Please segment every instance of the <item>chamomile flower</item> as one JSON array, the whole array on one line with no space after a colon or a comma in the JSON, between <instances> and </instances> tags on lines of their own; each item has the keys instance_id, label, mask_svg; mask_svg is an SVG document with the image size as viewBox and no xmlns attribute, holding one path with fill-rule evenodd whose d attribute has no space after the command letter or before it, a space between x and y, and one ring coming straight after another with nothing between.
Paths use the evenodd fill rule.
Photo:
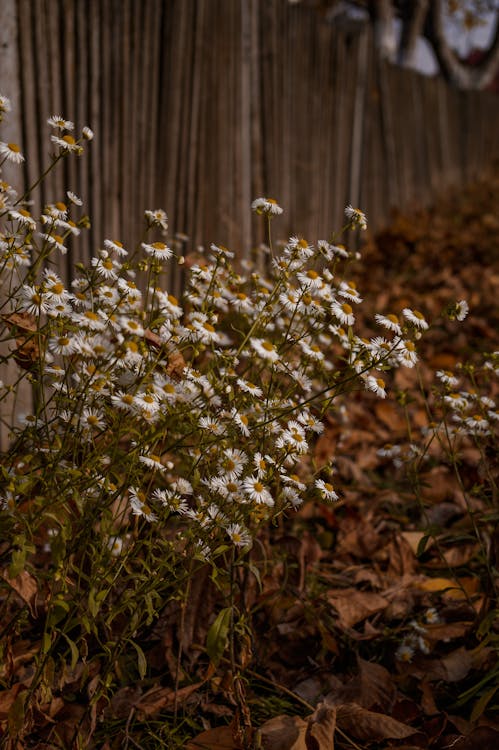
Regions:
<instances>
[{"instance_id":1,"label":"chamomile flower","mask_svg":"<svg viewBox=\"0 0 499 750\"><path fill-rule=\"evenodd\" d=\"M323 282L322 278L318 272L313 269L310 269L304 272L298 272L297 277L302 287L306 288L317 289L321 288L323 286Z\"/></svg>"},{"instance_id":2,"label":"chamomile flower","mask_svg":"<svg viewBox=\"0 0 499 750\"><path fill-rule=\"evenodd\" d=\"M395 653L396 659L403 662L411 662L414 656L415 652L413 647L408 644L403 643L399 646Z\"/></svg>"},{"instance_id":3,"label":"chamomile flower","mask_svg":"<svg viewBox=\"0 0 499 750\"><path fill-rule=\"evenodd\" d=\"M258 504L264 504L270 507L274 506L274 501L270 492L266 486L262 482L258 476L249 476L243 482L243 489L250 501L255 502Z\"/></svg>"},{"instance_id":4,"label":"chamomile flower","mask_svg":"<svg viewBox=\"0 0 499 750\"><path fill-rule=\"evenodd\" d=\"M10 210L8 213L9 220L16 221L20 224L19 225L31 231L35 230L37 225L35 219L31 216L30 212L25 209L20 208L16 210Z\"/></svg>"},{"instance_id":5,"label":"chamomile flower","mask_svg":"<svg viewBox=\"0 0 499 750\"><path fill-rule=\"evenodd\" d=\"M3 161L9 161L16 164L22 163L25 159L21 152L20 147L15 143L7 143L0 141L0 157L3 157Z\"/></svg>"},{"instance_id":6,"label":"chamomile flower","mask_svg":"<svg viewBox=\"0 0 499 750\"><path fill-rule=\"evenodd\" d=\"M263 395L262 389L258 386L249 381L242 378L238 378L236 382L241 390L254 396L257 398L261 398Z\"/></svg>"},{"instance_id":7,"label":"chamomile flower","mask_svg":"<svg viewBox=\"0 0 499 750\"><path fill-rule=\"evenodd\" d=\"M457 377L450 371L439 370L436 371L436 375L441 382L450 387L454 388L458 385L459 381Z\"/></svg>"},{"instance_id":8,"label":"chamomile flower","mask_svg":"<svg viewBox=\"0 0 499 750\"><path fill-rule=\"evenodd\" d=\"M161 456L151 453L146 454L148 455L139 455L139 461L149 468L153 470L165 471L166 469L161 460Z\"/></svg>"},{"instance_id":9,"label":"chamomile flower","mask_svg":"<svg viewBox=\"0 0 499 750\"><path fill-rule=\"evenodd\" d=\"M102 251L100 258L91 258L91 264L99 275L100 276L105 279L114 281L118 279L118 275L121 269L121 264L117 261L108 256L107 251Z\"/></svg>"},{"instance_id":10,"label":"chamomile flower","mask_svg":"<svg viewBox=\"0 0 499 750\"><path fill-rule=\"evenodd\" d=\"M279 354L274 344L267 339L251 338L250 343L252 347L260 357L271 362L276 362L279 358Z\"/></svg>"},{"instance_id":11,"label":"chamomile flower","mask_svg":"<svg viewBox=\"0 0 499 750\"><path fill-rule=\"evenodd\" d=\"M39 315L48 312L50 308L50 299L49 295L43 293L38 286L23 285L21 292L21 300L20 307L26 312L31 315Z\"/></svg>"},{"instance_id":12,"label":"chamomile flower","mask_svg":"<svg viewBox=\"0 0 499 750\"><path fill-rule=\"evenodd\" d=\"M399 319L395 314L391 313L387 315L375 314L375 320L377 323L399 335L401 335L402 332Z\"/></svg>"},{"instance_id":13,"label":"chamomile flower","mask_svg":"<svg viewBox=\"0 0 499 750\"><path fill-rule=\"evenodd\" d=\"M142 325L135 319L124 316L118 317L118 322L120 329L124 334L133 335L141 337L144 335L144 329Z\"/></svg>"},{"instance_id":14,"label":"chamomile flower","mask_svg":"<svg viewBox=\"0 0 499 750\"><path fill-rule=\"evenodd\" d=\"M464 422L470 433L476 435L484 435L490 432L490 424L486 418L479 414L476 414L469 417L465 418Z\"/></svg>"},{"instance_id":15,"label":"chamomile flower","mask_svg":"<svg viewBox=\"0 0 499 750\"><path fill-rule=\"evenodd\" d=\"M362 230L367 230L367 218L364 212L357 208L354 208L350 203L345 209L345 216L349 224L353 226L358 226Z\"/></svg>"},{"instance_id":16,"label":"chamomile flower","mask_svg":"<svg viewBox=\"0 0 499 750\"><path fill-rule=\"evenodd\" d=\"M66 130L70 131L74 130L74 123L66 119L59 115L52 115L47 121L48 125L62 131Z\"/></svg>"},{"instance_id":17,"label":"chamomile flower","mask_svg":"<svg viewBox=\"0 0 499 750\"><path fill-rule=\"evenodd\" d=\"M65 356L70 356L76 351L77 347L73 338L67 335L62 335L54 338L49 339L48 346L50 351L55 354Z\"/></svg>"},{"instance_id":18,"label":"chamomile flower","mask_svg":"<svg viewBox=\"0 0 499 750\"><path fill-rule=\"evenodd\" d=\"M109 537L107 541L107 546L110 552L113 557L119 557L122 551L123 547L123 540L121 536L114 535Z\"/></svg>"},{"instance_id":19,"label":"chamomile flower","mask_svg":"<svg viewBox=\"0 0 499 750\"><path fill-rule=\"evenodd\" d=\"M104 245L105 249L111 252L115 252L119 257L125 257L129 254L120 241L116 240L104 239Z\"/></svg>"},{"instance_id":20,"label":"chamomile flower","mask_svg":"<svg viewBox=\"0 0 499 750\"><path fill-rule=\"evenodd\" d=\"M427 330L429 326L423 315L420 311L416 310L412 310L408 308L404 308L402 312L405 319L409 321L412 325L421 330Z\"/></svg>"},{"instance_id":21,"label":"chamomile flower","mask_svg":"<svg viewBox=\"0 0 499 750\"><path fill-rule=\"evenodd\" d=\"M230 480L234 480L240 477L247 462L247 457L245 453L238 449L226 449L219 463L219 468L221 472L222 476Z\"/></svg>"},{"instance_id":22,"label":"chamomile flower","mask_svg":"<svg viewBox=\"0 0 499 750\"><path fill-rule=\"evenodd\" d=\"M153 210L145 210L145 216L150 226L156 226L160 228L166 232L168 228L168 219L166 214L164 210L160 209Z\"/></svg>"},{"instance_id":23,"label":"chamomile flower","mask_svg":"<svg viewBox=\"0 0 499 750\"><path fill-rule=\"evenodd\" d=\"M382 378L376 377L373 375L368 375L365 379L365 385L366 389L371 391L375 393L378 397L382 398L386 398L386 386L385 382Z\"/></svg>"},{"instance_id":24,"label":"chamomile flower","mask_svg":"<svg viewBox=\"0 0 499 750\"><path fill-rule=\"evenodd\" d=\"M444 402L454 410L462 411L467 409L469 402L469 397L467 393L461 392L452 392L444 397Z\"/></svg>"},{"instance_id":25,"label":"chamomile flower","mask_svg":"<svg viewBox=\"0 0 499 750\"><path fill-rule=\"evenodd\" d=\"M226 532L229 537L233 543L237 547L246 547L252 544L252 540L251 535L244 527L237 523L233 523L226 527Z\"/></svg>"},{"instance_id":26,"label":"chamomile flower","mask_svg":"<svg viewBox=\"0 0 499 750\"><path fill-rule=\"evenodd\" d=\"M333 485L321 479L317 479L314 483L320 494L322 498L327 501L334 501L338 500L338 496L334 489Z\"/></svg>"},{"instance_id":27,"label":"chamomile flower","mask_svg":"<svg viewBox=\"0 0 499 750\"><path fill-rule=\"evenodd\" d=\"M83 200L73 192L68 190L66 193L67 197L72 204L78 206L82 206L83 204Z\"/></svg>"},{"instance_id":28,"label":"chamomile flower","mask_svg":"<svg viewBox=\"0 0 499 750\"><path fill-rule=\"evenodd\" d=\"M103 331L106 326L105 322L100 314L92 310L86 310L82 313L78 313L73 316L74 322L91 331Z\"/></svg>"},{"instance_id":29,"label":"chamomile flower","mask_svg":"<svg viewBox=\"0 0 499 750\"><path fill-rule=\"evenodd\" d=\"M401 343L396 349L396 351L403 365L411 369L415 365L418 360L418 357L414 343L409 340Z\"/></svg>"},{"instance_id":30,"label":"chamomile flower","mask_svg":"<svg viewBox=\"0 0 499 750\"><path fill-rule=\"evenodd\" d=\"M335 301L333 301L330 307L332 314L344 325L352 326L355 321L355 317L353 313L353 310L350 304L345 302L341 304Z\"/></svg>"},{"instance_id":31,"label":"chamomile flower","mask_svg":"<svg viewBox=\"0 0 499 750\"><path fill-rule=\"evenodd\" d=\"M221 422L212 417L204 416L199 419L198 423L201 428L214 435L221 436L223 435L225 431L223 426Z\"/></svg>"},{"instance_id":32,"label":"chamomile flower","mask_svg":"<svg viewBox=\"0 0 499 750\"><path fill-rule=\"evenodd\" d=\"M0 114L8 112L12 111L11 110L11 103L10 99L6 96L2 95L0 95Z\"/></svg>"},{"instance_id":33,"label":"chamomile flower","mask_svg":"<svg viewBox=\"0 0 499 750\"><path fill-rule=\"evenodd\" d=\"M129 501L132 512L134 515L145 518L148 522L153 522L157 521L157 516L147 501L147 498L144 492L136 488L131 487L128 491L129 497Z\"/></svg>"},{"instance_id":34,"label":"chamomile flower","mask_svg":"<svg viewBox=\"0 0 499 750\"><path fill-rule=\"evenodd\" d=\"M467 316L469 312L469 306L466 300L461 300L455 304L454 314L455 318L459 321L463 321Z\"/></svg>"},{"instance_id":35,"label":"chamomile flower","mask_svg":"<svg viewBox=\"0 0 499 750\"><path fill-rule=\"evenodd\" d=\"M80 424L83 429L87 431L100 430L104 428L105 424L103 416L100 412L90 408L84 408L80 420Z\"/></svg>"},{"instance_id":36,"label":"chamomile flower","mask_svg":"<svg viewBox=\"0 0 499 750\"><path fill-rule=\"evenodd\" d=\"M338 292L339 296L347 299L357 304L361 303L362 299L359 295L356 286L355 282L351 281L341 281L339 287Z\"/></svg>"},{"instance_id":37,"label":"chamomile flower","mask_svg":"<svg viewBox=\"0 0 499 750\"><path fill-rule=\"evenodd\" d=\"M75 153L79 155L83 152L83 148L78 143L72 135L68 134L62 136L51 135L51 140L54 144L60 148L62 153Z\"/></svg>"},{"instance_id":38,"label":"chamomile flower","mask_svg":"<svg viewBox=\"0 0 499 750\"><path fill-rule=\"evenodd\" d=\"M252 210L259 214L264 214L268 216L272 216L279 215L283 213L283 209L277 204L277 201L271 198L257 198L252 202L251 206Z\"/></svg>"},{"instance_id":39,"label":"chamomile flower","mask_svg":"<svg viewBox=\"0 0 499 750\"><path fill-rule=\"evenodd\" d=\"M136 411L137 407L135 398L133 395L123 391L119 390L111 396L111 402L114 407L121 411L124 411L130 413Z\"/></svg>"},{"instance_id":40,"label":"chamomile flower","mask_svg":"<svg viewBox=\"0 0 499 750\"><path fill-rule=\"evenodd\" d=\"M150 244L146 243L142 243L142 247L145 253L160 261L164 261L168 260L172 257L173 251L169 246L162 242L154 242Z\"/></svg>"},{"instance_id":41,"label":"chamomile flower","mask_svg":"<svg viewBox=\"0 0 499 750\"><path fill-rule=\"evenodd\" d=\"M91 128L85 125L82 129L82 135L85 140L89 141L93 140L94 136L94 134Z\"/></svg>"},{"instance_id":42,"label":"chamomile flower","mask_svg":"<svg viewBox=\"0 0 499 750\"><path fill-rule=\"evenodd\" d=\"M62 236L55 234L44 233L40 233L41 238L45 240L51 247L57 249L63 255L67 255L67 248L64 244L64 240Z\"/></svg>"}]
</instances>

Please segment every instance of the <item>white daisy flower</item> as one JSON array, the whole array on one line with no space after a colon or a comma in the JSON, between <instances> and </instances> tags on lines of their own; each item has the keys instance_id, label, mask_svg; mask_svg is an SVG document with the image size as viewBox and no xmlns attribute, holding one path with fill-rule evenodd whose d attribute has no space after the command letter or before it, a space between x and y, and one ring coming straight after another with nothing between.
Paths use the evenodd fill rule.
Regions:
<instances>
[{"instance_id":1,"label":"white daisy flower","mask_svg":"<svg viewBox=\"0 0 499 750\"><path fill-rule=\"evenodd\" d=\"M243 482L243 489L248 496L250 500L260 504L264 504L270 507L274 506L274 501L269 491L257 476L249 476Z\"/></svg>"},{"instance_id":2,"label":"white daisy flower","mask_svg":"<svg viewBox=\"0 0 499 750\"><path fill-rule=\"evenodd\" d=\"M352 225L357 226L362 230L367 230L367 219L366 214L359 209L355 208L351 205L348 205L345 209L345 215L348 222Z\"/></svg>"},{"instance_id":3,"label":"white daisy flower","mask_svg":"<svg viewBox=\"0 0 499 750\"><path fill-rule=\"evenodd\" d=\"M130 487L128 491L130 506L134 515L145 518L148 522L153 522L157 521L157 516L147 502L147 498L144 492L138 489Z\"/></svg>"},{"instance_id":4,"label":"white daisy flower","mask_svg":"<svg viewBox=\"0 0 499 750\"><path fill-rule=\"evenodd\" d=\"M22 163L25 159L21 152L20 147L15 143L7 143L0 141L0 157L3 157L3 161L9 161L16 164Z\"/></svg>"},{"instance_id":5,"label":"white daisy flower","mask_svg":"<svg viewBox=\"0 0 499 750\"><path fill-rule=\"evenodd\" d=\"M401 644L395 652L395 656L397 660L405 662L411 662L413 658L415 653L414 648L407 644Z\"/></svg>"},{"instance_id":6,"label":"white daisy flower","mask_svg":"<svg viewBox=\"0 0 499 750\"><path fill-rule=\"evenodd\" d=\"M252 202L251 206L252 210L259 214L264 214L270 216L279 215L283 213L283 209L279 206L275 200L271 198L257 198Z\"/></svg>"},{"instance_id":7,"label":"white daisy flower","mask_svg":"<svg viewBox=\"0 0 499 750\"><path fill-rule=\"evenodd\" d=\"M420 311L416 310L412 310L408 308L404 308L402 312L404 317L411 323L416 327L422 330L427 330L429 326L423 315Z\"/></svg>"},{"instance_id":8,"label":"white daisy flower","mask_svg":"<svg viewBox=\"0 0 499 750\"><path fill-rule=\"evenodd\" d=\"M237 523L233 523L226 527L226 532L229 537L233 543L237 547L245 547L251 545L252 541L251 535L244 527Z\"/></svg>"},{"instance_id":9,"label":"white daisy flower","mask_svg":"<svg viewBox=\"0 0 499 750\"><path fill-rule=\"evenodd\" d=\"M172 256L173 252L169 246L162 242L154 242L150 244L146 243L142 243L142 247L145 253L153 257L157 260L164 261L169 260Z\"/></svg>"},{"instance_id":10,"label":"white daisy flower","mask_svg":"<svg viewBox=\"0 0 499 750\"><path fill-rule=\"evenodd\" d=\"M94 136L94 134L91 128L85 125L82 129L82 135L85 140L89 141L93 140Z\"/></svg>"},{"instance_id":11,"label":"white daisy flower","mask_svg":"<svg viewBox=\"0 0 499 750\"><path fill-rule=\"evenodd\" d=\"M374 392L378 397L382 398L386 398L386 385L384 380L373 375L368 375L365 379L365 385L366 389Z\"/></svg>"},{"instance_id":12,"label":"white daisy flower","mask_svg":"<svg viewBox=\"0 0 499 750\"><path fill-rule=\"evenodd\" d=\"M440 370L436 371L436 375L442 383L451 387L456 387L459 382L458 378L450 371Z\"/></svg>"},{"instance_id":13,"label":"white daisy flower","mask_svg":"<svg viewBox=\"0 0 499 750\"><path fill-rule=\"evenodd\" d=\"M81 146L77 142L73 136L67 134L61 137L54 135L51 136L51 141L60 148L63 153L74 153L81 154L83 150Z\"/></svg>"},{"instance_id":14,"label":"white daisy flower","mask_svg":"<svg viewBox=\"0 0 499 750\"><path fill-rule=\"evenodd\" d=\"M123 547L123 541L122 537L118 536L111 536L107 541L107 546L111 553L112 557L119 557L122 551Z\"/></svg>"},{"instance_id":15,"label":"white daisy flower","mask_svg":"<svg viewBox=\"0 0 499 750\"><path fill-rule=\"evenodd\" d=\"M145 216L147 220L150 225L158 226L160 228L164 231L167 231L168 227L168 220L167 215L164 210L160 209L153 210L145 210Z\"/></svg>"},{"instance_id":16,"label":"white daisy flower","mask_svg":"<svg viewBox=\"0 0 499 750\"><path fill-rule=\"evenodd\" d=\"M348 299L353 302L357 304L363 301L359 295L356 286L355 282L351 281L341 281L338 291L338 294L342 297Z\"/></svg>"},{"instance_id":17,"label":"white daisy flower","mask_svg":"<svg viewBox=\"0 0 499 750\"><path fill-rule=\"evenodd\" d=\"M129 254L120 241L116 240L104 239L104 246L106 250L114 252L121 257L125 257Z\"/></svg>"},{"instance_id":18,"label":"white daisy flower","mask_svg":"<svg viewBox=\"0 0 499 750\"><path fill-rule=\"evenodd\" d=\"M376 314L375 317L375 321L379 324L392 331L401 336L402 331L398 317L394 314L390 314L386 315Z\"/></svg>"},{"instance_id":19,"label":"white daisy flower","mask_svg":"<svg viewBox=\"0 0 499 750\"><path fill-rule=\"evenodd\" d=\"M139 461L145 465L149 468L154 470L165 471L165 467L161 461L161 457L155 454L149 453L148 455L139 455Z\"/></svg>"},{"instance_id":20,"label":"white daisy flower","mask_svg":"<svg viewBox=\"0 0 499 750\"><path fill-rule=\"evenodd\" d=\"M42 293L39 286L35 286L23 285L21 292L21 308L30 315L38 315L42 313L46 313L50 308L50 300L49 295Z\"/></svg>"},{"instance_id":21,"label":"white daisy flower","mask_svg":"<svg viewBox=\"0 0 499 750\"><path fill-rule=\"evenodd\" d=\"M74 122L67 120L61 116L57 115L53 115L47 120L47 124L50 126L60 130L74 130Z\"/></svg>"},{"instance_id":22,"label":"white daisy flower","mask_svg":"<svg viewBox=\"0 0 499 750\"><path fill-rule=\"evenodd\" d=\"M236 381L241 390L254 396L257 398L261 398L263 396L263 392L261 388L251 382L246 380L242 378L238 378Z\"/></svg>"},{"instance_id":23,"label":"white daisy flower","mask_svg":"<svg viewBox=\"0 0 499 750\"><path fill-rule=\"evenodd\" d=\"M262 358L270 361L271 362L275 362L279 359L279 355L277 350L275 346L269 341L265 339L255 338L251 338L250 343L252 347Z\"/></svg>"},{"instance_id":24,"label":"white daisy flower","mask_svg":"<svg viewBox=\"0 0 499 750\"><path fill-rule=\"evenodd\" d=\"M48 347L50 351L55 354L65 356L70 356L75 352L77 348L74 339L66 335L62 335L55 338L49 339Z\"/></svg>"},{"instance_id":25,"label":"white daisy flower","mask_svg":"<svg viewBox=\"0 0 499 750\"><path fill-rule=\"evenodd\" d=\"M68 190L66 194L68 198L71 203L77 206L82 206L84 201L73 192Z\"/></svg>"},{"instance_id":26,"label":"white daisy flower","mask_svg":"<svg viewBox=\"0 0 499 750\"><path fill-rule=\"evenodd\" d=\"M103 429L105 425L102 414L94 409L84 408L80 420L80 425L86 430L96 430Z\"/></svg>"},{"instance_id":27,"label":"white daisy flower","mask_svg":"<svg viewBox=\"0 0 499 750\"><path fill-rule=\"evenodd\" d=\"M334 501L338 500L338 496L334 489L333 485L321 479L317 479L319 480L315 480L315 487L318 489L321 496L324 500L330 501Z\"/></svg>"},{"instance_id":28,"label":"white daisy flower","mask_svg":"<svg viewBox=\"0 0 499 750\"><path fill-rule=\"evenodd\" d=\"M469 306L466 300L462 300L457 302L455 308L455 318L459 321L463 321L467 316L469 312Z\"/></svg>"},{"instance_id":29,"label":"white daisy flower","mask_svg":"<svg viewBox=\"0 0 499 750\"><path fill-rule=\"evenodd\" d=\"M31 215L28 210L20 208L22 209L10 210L8 214L9 219L15 221L19 222L20 225L32 231L36 230L36 222Z\"/></svg>"},{"instance_id":30,"label":"white daisy flower","mask_svg":"<svg viewBox=\"0 0 499 750\"><path fill-rule=\"evenodd\" d=\"M3 95L0 95L0 113L7 112L11 111L11 102L9 98Z\"/></svg>"},{"instance_id":31,"label":"white daisy flower","mask_svg":"<svg viewBox=\"0 0 499 750\"><path fill-rule=\"evenodd\" d=\"M353 313L353 310L349 303L345 303L341 304L335 301L333 301L330 307L332 313L341 323L345 325L352 326L355 321L355 317Z\"/></svg>"}]
</instances>

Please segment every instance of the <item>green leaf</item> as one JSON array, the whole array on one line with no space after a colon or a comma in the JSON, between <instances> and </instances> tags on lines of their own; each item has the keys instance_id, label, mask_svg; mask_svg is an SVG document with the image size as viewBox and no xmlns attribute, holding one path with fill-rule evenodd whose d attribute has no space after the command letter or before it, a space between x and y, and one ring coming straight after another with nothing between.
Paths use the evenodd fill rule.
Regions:
<instances>
[{"instance_id":1,"label":"green leaf","mask_svg":"<svg viewBox=\"0 0 499 750\"><path fill-rule=\"evenodd\" d=\"M71 669L74 670L78 661L79 657L79 652L77 647L74 641L67 636L63 631L61 634L67 642L71 652Z\"/></svg>"},{"instance_id":2,"label":"green leaf","mask_svg":"<svg viewBox=\"0 0 499 750\"><path fill-rule=\"evenodd\" d=\"M144 679L145 675L147 671L147 661L145 655L143 651L139 645L133 641L129 641L135 649L137 653L137 663L140 680Z\"/></svg>"},{"instance_id":3,"label":"green leaf","mask_svg":"<svg viewBox=\"0 0 499 750\"><path fill-rule=\"evenodd\" d=\"M12 559L11 563L9 567L9 578L16 578L24 570L26 559L26 548L24 547L13 551L12 555Z\"/></svg>"},{"instance_id":4,"label":"green leaf","mask_svg":"<svg viewBox=\"0 0 499 750\"><path fill-rule=\"evenodd\" d=\"M206 643L206 651L212 662L217 666L226 648L232 616L232 608L228 607L221 610L208 631Z\"/></svg>"}]
</instances>

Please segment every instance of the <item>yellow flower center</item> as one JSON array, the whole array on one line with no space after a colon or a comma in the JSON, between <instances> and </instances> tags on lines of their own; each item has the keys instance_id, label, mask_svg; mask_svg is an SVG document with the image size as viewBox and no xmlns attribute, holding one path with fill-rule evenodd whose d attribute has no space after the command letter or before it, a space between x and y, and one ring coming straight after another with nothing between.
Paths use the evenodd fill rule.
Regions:
<instances>
[{"instance_id":1,"label":"yellow flower center","mask_svg":"<svg viewBox=\"0 0 499 750\"><path fill-rule=\"evenodd\" d=\"M391 322L397 324L399 323L398 317L396 315L392 314L389 314L385 317Z\"/></svg>"},{"instance_id":2,"label":"yellow flower center","mask_svg":"<svg viewBox=\"0 0 499 750\"><path fill-rule=\"evenodd\" d=\"M352 314L353 310L353 308L347 303L345 303L341 305L341 308L345 314L349 315Z\"/></svg>"},{"instance_id":3,"label":"yellow flower center","mask_svg":"<svg viewBox=\"0 0 499 750\"><path fill-rule=\"evenodd\" d=\"M69 135L64 135L62 139L64 141L69 145L74 145L76 142L73 136Z\"/></svg>"},{"instance_id":4,"label":"yellow flower center","mask_svg":"<svg viewBox=\"0 0 499 750\"><path fill-rule=\"evenodd\" d=\"M17 144L13 143L8 143L7 145L9 150L15 153L19 153L20 152L20 148Z\"/></svg>"}]
</instances>

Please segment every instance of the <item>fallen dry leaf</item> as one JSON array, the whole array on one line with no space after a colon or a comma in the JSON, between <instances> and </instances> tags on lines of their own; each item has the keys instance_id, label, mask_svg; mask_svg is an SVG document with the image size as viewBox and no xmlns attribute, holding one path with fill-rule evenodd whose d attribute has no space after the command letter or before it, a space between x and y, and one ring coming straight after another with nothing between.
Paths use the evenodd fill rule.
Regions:
<instances>
[{"instance_id":1,"label":"fallen dry leaf","mask_svg":"<svg viewBox=\"0 0 499 750\"><path fill-rule=\"evenodd\" d=\"M358 739L368 741L389 739L402 739L410 736L416 734L417 730L384 714L370 711L355 703L341 705L337 707L337 724L345 733Z\"/></svg>"},{"instance_id":2,"label":"fallen dry leaf","mask_svg":"<svg viewBox=\"0 0 499 750\"><path fill-rule=\"evenodd\" d=\"M347 588L328 591L328 599L337 611L339 619L339 623L346 628L350 628L375 613L384 610L389 604L388 600L376 593L360 591L354 588Z\"/></svg>"},{"instance_id":3,"label":"fallen dry leaf","mask_svg":"<svg viewBox=\"0 0 499 750\"><path fill-rule=\"evenodd\" d=\"M18 575L13 578L9 577L7 569L4 569L1 573L2 578L10 585L29 607L32 615L36 615L36 596L38 592L38 587L35 578L26 571L23 571Z\"/></svg>"},{"instance_id":4,"label":"fallen dry leaf","mask_svg":"<svg viewBox=\"0 0 499 750\"><path fill-rule=\"evenodd\" d=\"M175 704L175 698L178 705L180 705L203 685L205 681L204 680L197 683L187 686L176 691L170 688L158 687L153 688L140 697L135 703L135 708L146 716L150 716L165 708Z\"/></svg>"},{"instance_id":5,"label":"fallen dry leaf","mask_svg":"<svg viewBox=\"0 0 499 750\"><path fill-rule=\"evenodd\" d=\"M185 745L185 750L244 750L239 741L233 735L233 728L230 726L223 726L212 729L206 730L193 739Z\"/></svg>"},{"instance_id":6,"label":"fallen dry leaf","mask_svg":"<svg viewBox=\"0 0 499 750\"><path fill-rule=\"evenodd\" d=\"M273 718L263 724L258 731L261 738L261 745L264 750L307 750L305 739L308 723L297 716L290 716L282 715Z\"/></svg>"},{"instance_id":7,"label":"fallen dry leaf","mask_svg":"<svg viewBox=\"0 0 499 750\"><path fill-rule=\"evenodd\" d=\"M309 750L334 750L334 737L336 726L336 708L327 706L322 704L308 721L305 737L305 747Z\"/></svg>"}]
</instances>

